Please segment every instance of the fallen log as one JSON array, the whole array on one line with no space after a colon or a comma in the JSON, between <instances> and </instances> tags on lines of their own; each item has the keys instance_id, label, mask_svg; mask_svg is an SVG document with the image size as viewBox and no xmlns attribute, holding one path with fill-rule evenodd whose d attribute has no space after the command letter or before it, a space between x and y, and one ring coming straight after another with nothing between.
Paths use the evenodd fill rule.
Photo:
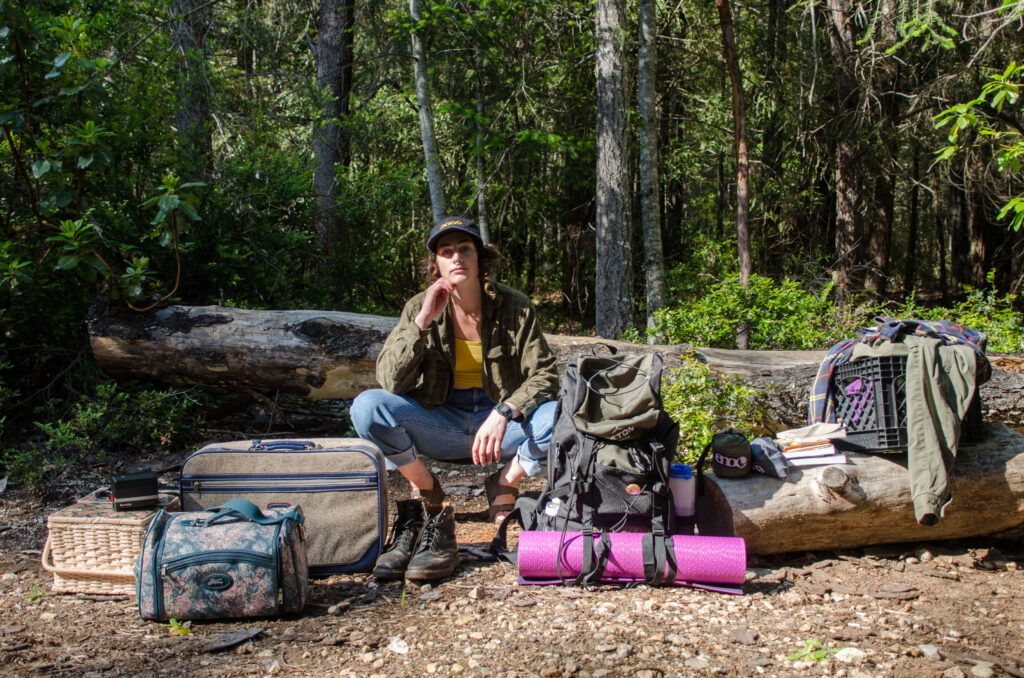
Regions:
<instances>
[{"instance_id":1,"label":"fallen log","mask_svg":"<svg viewBox=\"0 0 1024 678\"><path fill-rule=\"evenodd\" d=\"M88 328L92 350L99 366L112 377L154 380L175 385L197 384L244 392L280 392L311 399L350 398L375 385L375 359L397 318L354 313L302 310L250 310L227 307L171 305L143 313L109 309L99 302L90 309ZM639 352L658 351L669 369L679 365L683 356L692 352L718 373L739 376L760 391L770 419L787 428L803 424L808 392L824 351L747 351L693 348L688 345L645 345L588 337L547 335L561 370L573 355L580 353ZM1024 374L996 369L993 379L981 387L981 397L988 416L1011 424L1024 424Z\"/></svg>"},{"instance_id":2,"label":"fallen log","mask_svg":"<svg viewBox=\"0 0 1024 678\"><path fill-rule=\"evenodd\" d=\"M150 380L172 384L206 385L237 391L277 391L311 399L352 398L363 390L375 387L375 361L390 330L397 324L397 318L354 313L302 310L250 310L218 306L193 306L175 305L144 313L110 312L101 304L94 304L88 319L90 344L99 367L112 377ZM660 352L669 368L680 364L681 356L691 349L687 346L655 346L587 337L546 335L558 360L560 371L576 353Z\"/></svg>"},{"instance_id":3,"label":"fallen log","mask_svg":"<svg viewBox=\"0 0 1024 678\"><path fill-rule=\"evenodd\" d=\"M849 464L793 469L787 479L775 479L756 473L737 479L720 478L708 473L705 494L698 498L698 528L701 534L743 537L750 554L767 554L860 547L875 544L968 537L1005 533L1024 524L1024 436L996 423L985 424L985 441L961 448L951 473L950 486L953 498L939 523L927 528L916 523L910 493L906 454L869 454L847 453Z\"/></svg>"}]
</instances>

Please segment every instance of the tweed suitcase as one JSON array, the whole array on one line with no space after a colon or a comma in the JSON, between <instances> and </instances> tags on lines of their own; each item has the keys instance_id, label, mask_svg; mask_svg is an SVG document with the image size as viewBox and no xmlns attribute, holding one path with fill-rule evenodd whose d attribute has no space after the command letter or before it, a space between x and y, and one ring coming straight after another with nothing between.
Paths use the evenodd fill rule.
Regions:
<instances>
[{"instance_id":1,"label":"tweed suitcase","mask_svg":"<svg viewBox=\"0 0 1024 678\"><path fill-rule=\"evenodd\" d=\"M303 440L259 440L216 443L205 446L184 461L179 475L182 511L198 511L218 506L235 497L247 499L261 508L277 508L300 505L305 516L306 546L310 577L371 570L384 545L388 527L387 479L383 454L374 444L359 439L323 438Z\"/></svg>"}]
</instances>

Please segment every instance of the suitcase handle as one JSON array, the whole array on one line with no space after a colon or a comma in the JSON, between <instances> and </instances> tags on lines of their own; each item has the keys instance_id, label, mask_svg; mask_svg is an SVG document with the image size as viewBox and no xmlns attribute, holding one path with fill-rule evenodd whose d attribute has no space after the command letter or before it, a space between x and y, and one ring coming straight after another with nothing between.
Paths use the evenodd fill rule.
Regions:
<instances>
[{"instance_id":1,"label":"suitcase handle","mask_svg":"<svg viewBox=\"0 0 1024 678\"><path fill-rule=\"evenodd\" d=\"M272 440L268 441L254 440L251 445L250 450L283 451L307 450L319 448L317 444L311 441L283 440Z\"/></svg>"},{"instance_id":2,"label":"suitcase handle","mask_svg":"<svg viewBox=\"0 0 1024 678\"><path fill-rule=\"evenodd\" d=\"M217 513L205 520L205 525L209 526L222 518L232 515L237 515L251 522L263 525L282 523L288 520L292 520L299 524L303 523L304 518L296 512L297 507L279 516L265 516L256 505L244 498L234 498L222 505L206 510Z\"/></svg>"}]
</instances>

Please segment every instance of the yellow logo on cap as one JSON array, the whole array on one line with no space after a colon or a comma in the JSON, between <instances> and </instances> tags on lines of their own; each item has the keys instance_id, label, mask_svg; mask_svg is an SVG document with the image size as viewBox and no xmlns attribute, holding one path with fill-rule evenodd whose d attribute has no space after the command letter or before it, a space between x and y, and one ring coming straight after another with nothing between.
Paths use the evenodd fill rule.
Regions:
<instances>
[{"instance_id":1,"label":"yellow logo on cap","mask_svg":"<svg viewBox=\"0 0 1024 678\"><path fill-rule=\"evenodd\" d=\"M462 221L458 220L451 220L441 224L438 228L442 230L449 226L454 225L460 225Z\"/></svg>"}]
</instances>

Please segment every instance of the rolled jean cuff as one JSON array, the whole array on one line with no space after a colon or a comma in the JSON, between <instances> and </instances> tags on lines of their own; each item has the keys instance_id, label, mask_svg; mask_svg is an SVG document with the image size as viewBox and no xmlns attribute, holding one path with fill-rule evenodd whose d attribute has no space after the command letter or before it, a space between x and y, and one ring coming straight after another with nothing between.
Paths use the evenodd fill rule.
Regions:
<instances>
[{"instance_id":1,"label":"rolled jean cuff","mask_svg":"<svg viewBox=\"0 0 1024 678\"><path fill-rule=\"evenodd\" d=\"M394 471L401 467L409 464L413 462L418 458L414 446L402 452L385 456L385 464L388 471Z\"/></svg>"},{"instance_id":2,"label":"rolled jean cuff","mask_svg":"<svg viewBox=\"0 0 1024 678\"><path fill-rule=\"evenodd\" d=\"M528 476L534 476L539 474L543 469L541 463L534 459L524 455L521 449L517 452L516 459L525 471Z\"/></svg>"}]
</instances>

